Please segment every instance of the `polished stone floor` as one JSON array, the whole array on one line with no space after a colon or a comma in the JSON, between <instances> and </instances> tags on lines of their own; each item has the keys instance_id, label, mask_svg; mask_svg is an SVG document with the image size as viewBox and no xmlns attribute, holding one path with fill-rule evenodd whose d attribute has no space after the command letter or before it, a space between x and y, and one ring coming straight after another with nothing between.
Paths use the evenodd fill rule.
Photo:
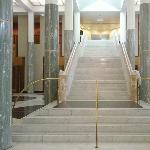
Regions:
<instances>
[{"instance_id":1,"label":"polished stone floor","mask_svg":"<svg viewBox=\"0 0 150 150\"><path fill-rule=\"evenodd\" d=\"M132 101L100 101L99 104L99 108L142 108L141 106L136 103ZM68 101L64 102L56 106L55 108L95 108L96 106L96 102L94 101Z\"/></svg>"},{"instance_id":2,"label":"polished stone floor","mask_svg":"<svg viewBox=\"0 0 150 150\"><path fill-rule=\"evenodd\" d=\"M19 101L26 101L36 99L36 97L24 96L20 96L18 99L18 96L12 96L12 102Z\"/></svg>"},{"instance_id":3,"label":"polished stone floor","mask_svg":"<svg viewBox=\"0 0 150 150\"><path fill-rule=\"evenodd\" d=\"M36 105L32 106L28 106L24 107L14 108L12 110L12 114L13 118L21 119L22 118L37 110L43 107L45 105Z\"/></svg>"},{"instance_id":4,"label":"polished stone floor","mask_svg":"<svg viewBox=\"0 0 150 150\"><path fill-rule=\"evenodd\" d=\"M14 143L14 147L8 150L95 150L95 143L47 143L43 144L37 143ZM150 150L150 143L102 143L104 144L100 144L98 150Z\"/></svg>"},{"instance_id":5,"label":"polished stone floor","mask_svg":"<svg viewBox=\"0 0 150 150\"><path fill-rule=\"evenodd\" d=\"M17 118L18 119L22 118L44 106L43 94L24 94L20 96L19 99L18 98L14 108L12 110L12 114L13 118ZM12 104L13 106L15 99L16 101L17 95L18 94L14 94L12 98Z\"/></svg>"}]
</instances>

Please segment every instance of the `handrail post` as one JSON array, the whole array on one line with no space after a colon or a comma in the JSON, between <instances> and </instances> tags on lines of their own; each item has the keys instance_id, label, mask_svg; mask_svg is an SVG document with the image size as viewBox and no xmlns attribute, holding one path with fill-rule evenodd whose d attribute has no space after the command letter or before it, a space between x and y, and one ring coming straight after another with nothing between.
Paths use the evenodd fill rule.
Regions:
<instances>
[{"instance_id":1,"label":"handrail post","mask_svg":"<svg viewBox=\"0 0 150 150\"><path fill-rule=\"evenodd\" d=\"M99 114L99 83L100 82L96 81L96 146L95 147L97 150L98 146L98 124L99 118L98 120Z\"/></svg>"}]
</instances>

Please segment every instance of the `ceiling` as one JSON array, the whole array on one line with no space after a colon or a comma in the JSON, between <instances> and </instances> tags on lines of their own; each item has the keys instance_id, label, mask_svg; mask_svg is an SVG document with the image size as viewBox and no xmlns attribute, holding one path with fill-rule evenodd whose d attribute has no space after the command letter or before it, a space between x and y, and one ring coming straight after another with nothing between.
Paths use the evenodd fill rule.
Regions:
<instances>
[{"instance_id":1,"label":"ceiling","mask_svg":"<svg viewBox=\"0 0 150 150\"><path fill-rule=\"evenodd\" d=\"M119 14L120 16L120 12L114 11L116 12L112 11L113 12L109 11L110 12L106 11L104 12L100 11L102 12L96 11L98 12L81 12L81 23L83 24L96 23L100 24L98 23L105 23L114 24L119 23L120 19Z\"/></svg>"},{"instance_id":2,"label":"ceiling","mask_svg":"<svg viewBox=\"0 0 150 150\"><path fill-rule=\"evenodd\" d=\"M81 14L81 22L82 24L97 23L113 23L111 24L119 23L119 17L121 8L124 0L74 0L74 1L78 6L80 10ZM43 14L44 12L44 10L45 0L13 0L14 8L14 12L18 13L22 12L33 11L36 13ZM63 13L64 11L64 6L65 0L58 0L59 10L59 12ZM136 0L134 1L138 1L140 0Z\"/></svg>"},{"instance_id":3,"label":"ceiling","mask_svg":"<svg viewBox=\"0 0 150 150\"><path fill-rule=\"evenodd\" d=\"M105 11L103 10L112 11L120 11L123 1L124 0L77 0L79 5L80 10L83 11L99 11L97 10L102 11L100 10Z\"/></svg>"},{"instance_id":4,"label":"ceiling","mask_svg":"<svg viewBox=\"0 0 150 150\"><path fill-rule=\"evenodd\" d=\"M32 4L30 5L37 6L41 6L45 5L45 0L28 0L29 2L30 3ZM65 1L66 0L58 0L58 5L64 5ZM13 5L15 6L19 6L18 0L13 0Z\"/></svg>"},{"instance_id":5,"label":"ceiling","mask_svg":"<svg viewBox=\"0 0 150 150\"><path fill-rule=\"evenodd\" d=\"M108 23L118 23L119 21L119 14L122 0L77 0L78 5L79 8L81 12L81 23L101 23L99 22ZM32 10L36 13L40 13L38 14L44 13L44 10L45 0L13 0L14 8L14 12L20 12L22 11L23 13L27 11L32 11ZM61 8L62 12L64 11L64 6L65 0L58 0L58 3ZM28 8L27 9L27 10L24 9ZM15 11L16 10L18 11Z\"/></svg>"}]
</instances>

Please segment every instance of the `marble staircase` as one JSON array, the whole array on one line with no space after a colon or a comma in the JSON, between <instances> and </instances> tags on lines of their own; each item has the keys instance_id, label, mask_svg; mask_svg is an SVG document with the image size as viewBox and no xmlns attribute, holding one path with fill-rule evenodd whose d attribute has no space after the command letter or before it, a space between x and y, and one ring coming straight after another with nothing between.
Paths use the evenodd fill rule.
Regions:
<instances>
[{"instance_id":1,"label":"marble staircase","mask_svg":"<svg viewBox=\"0 0 150 150\"><path fill-rule=\"evenodd\" d=\"M100 100L103 101L122 101L129 101L129 96L127 88L127 83L125 79L125 76L123 71L121 59L119 55L119 53L115 47L112 41L89 41L88 40L87 45L84 49L82 56L79 59L75 74L74 80L72 86L68 100L71 101L77 101L75 100L85 101L90 100L95 101L96 95L96 80L100 81L99 82L100 89L99 90L100 96Z\"/></svg>"},{"instance_id":2,"label":"marble staircase","mask_svg":"<svg viewBox=\"0 0 150 150\"><path fill-rule=\"evenodd\" d=\"M113 45L112 41L88 41L83 53L79 59L70 93L68 97L67 101L95 101L96 97L96 89L95 80L99 80L100 86L100 101L130 101L127 88L127 84L122 67L121 60L119 54ZM79 108L48 108L43 109L34 115L28 116L22 119L18 123L14 123L13 128L13 142L38 142L42 143L51 142L95 142L95 123L96 119L95 115L96 113L95 108L80 108L80 105ZM98 128L99 142L150 142L150 110L142 108L101 108L99 111L99 124Z\"/></svg>"},{"instance_id":3,"label":"marble staircase","mask_svg":"<svg viewBox=\"0 0 150 150\"><path fill-rule=\"evenodd\" d=\"M24 118L20 123L14 125L13 130L13 141L16 142L56 142L95 142L95 109L78 109L66 108L64 109L48 109L41 112L38 115ZM150 142L150 110L142 109L143 110L137 109L112 109L101 109L99 112L99 124L98 128L99 134L99 142Z\"/></svg>"}]
</instances>

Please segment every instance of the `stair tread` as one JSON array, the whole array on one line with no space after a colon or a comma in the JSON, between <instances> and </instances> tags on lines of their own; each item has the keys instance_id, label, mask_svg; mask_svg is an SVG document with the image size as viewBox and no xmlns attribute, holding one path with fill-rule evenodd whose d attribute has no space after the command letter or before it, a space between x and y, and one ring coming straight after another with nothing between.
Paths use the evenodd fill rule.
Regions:
<instances>
[{"instance_id":1,"label":"stair tread","mask_svg":"<svg viewBox=\"0 0 150 150\"><path fill-rule=\"evenodd\" d=\"M31 127L29 126L33 127L32 126L38 127L36 126L40 127L38 126L50 126L48 127L52 126L56 126L54 127L59 126L61 127L62 126L69 126L74 127L72 126L78 127L82 126L86 127L90 126L88 127L94 127L95 125L95 123L88 124L84 123L79 123L81 124L77 123L79 124L70 123L66 123L58 124L57 123L51 124L29 124L25 123L23 124L19 124L13 125L13 127L20 126L25 127L26 126ZM97 126L107 126L107 127L111 126L115 127L122 126L127 126L125 127L132 126L136 126L134 125L139 126L150 126L150 124L144 123L134 123L136 124L130 123L126 124L122 123L117 123L119 124L113 123L101 123Z\"/></svg>"},{"instance_id":2,"label":"stair tread","mask_svg":"<svg viewBox=\"0 0 150 150\"><path fill-rule=\"evenodd\" d=\"M89 133L84 132L86 133L82 132L64 132L50 133L45 133L41 134L41 132L37 133L39 132L33 132L33 133L31 132L27 133L23 132L21 133L13 132L13 136L16 135L28 136L28 135L32 136L36 135L37 137L37 135L42 136L52 135L50 136L55 135L64 135L62 136L69 135L95 135L95 133L91 133L93 132ZM108 132L102 132L102 134L100 134L101 132L99 134L99 136L105 136L103 135L107 136L112 135L125 136L123 135L130 136L135 136L133 135L137 136L140 135L138 136L142 135L146 136L150 136L150 133L139 133L141 132L137 133L133 133L121 132L112 132L106 133Z\"/></svg>"},{"instance_id":3,"label":"stair tread","mask_svg":"<svg viewBox=\"0 0 150 150\"><path fill-rule=\"evenodd\" d=\"M55 118L68 118L66 119L71 118L95 118L95 116L87 116L83 115L79 116L69 116L65 115L67 116L63 115L65 116L37 116L25 118L23 119L40 119L44 118L42 119ZM150 116L135 116L121 115L115 116L111 115L113 116L108 115L110 116L105 116L99 115L100 118L131 118L135 119L136 118L137 119L138 118L142 119L140 118L145 118L150 119Z\"/></svg>"}]
</instances>

